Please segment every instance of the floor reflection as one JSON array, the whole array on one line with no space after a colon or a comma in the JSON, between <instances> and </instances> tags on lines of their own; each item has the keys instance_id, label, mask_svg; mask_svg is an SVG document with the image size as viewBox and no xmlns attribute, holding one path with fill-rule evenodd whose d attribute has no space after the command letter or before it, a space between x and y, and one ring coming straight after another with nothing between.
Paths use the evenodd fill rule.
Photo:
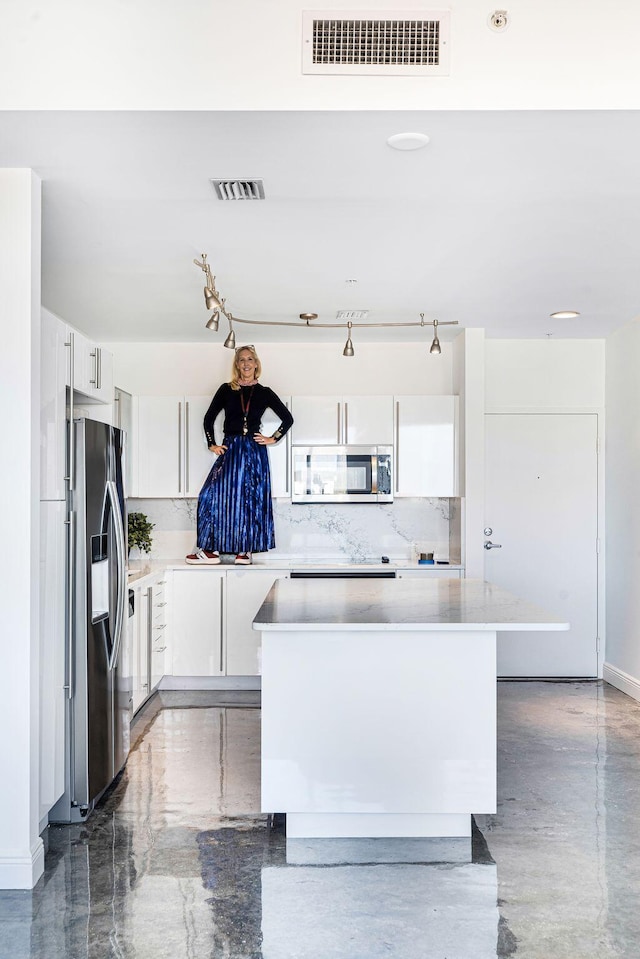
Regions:
<instances>
[{"instance_id":1,"label":"floor reflection","mask_svg":"<svg viewBox=\"0 0 640 959\"><path fill-rule=\"evenodd\" d=\"M309 856L289 862L283 825L259 814L259 709L218 707L180 708L185 698L143 718L143 731L121 779L86 824L49 829L45 876L33 892L0 892L0 958L5 959L251 959L387 959L482 959L495 956L522 959L608 959L639 956L640 926L636 892L640 878L640 705L604 684L505 683L499 685L499 809L495 816L476 817L470 862L428 862L398 846L372 862L370 850L333 852L330 860Z\"/></svg>"}]
</instances>

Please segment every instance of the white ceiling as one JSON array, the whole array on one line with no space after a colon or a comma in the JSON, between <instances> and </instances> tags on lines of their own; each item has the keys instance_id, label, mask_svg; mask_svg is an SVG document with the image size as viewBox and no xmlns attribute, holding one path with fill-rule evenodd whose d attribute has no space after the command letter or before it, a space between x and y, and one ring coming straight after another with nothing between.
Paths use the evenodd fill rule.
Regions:
<instances>
[{"instance_id":1,"label":"white ceiling","mask_svg":"<svg viewBox=\"0 0 640 959\"><path fill-rule=\"evenodd\" d=\"M237 317L294 321L303 310L319 313L319 321L332 322L339 309L369 309L369 322L403 322L420 320L458 321L460 327L484 327L490 337L601 337L640 314L640 111L522 112L0 112L0 167L31 166L43 181L43 303L79 329L104 340L211 341L225 336L207 331L202 276L192 259L205 251L228 307ZM267 199L259 202L220 202L208 181L213 177L263 177ZM244 327L240 338L254 342L310 339L307 330ZM386 137L404 131L425 132L431 141L423 151L397 152L387 146ZM355 331L354 340L417 339L416 329ZM562 309L579 310L578 320L550 320L549 313ZM317 340L343 339L341 331L316 331ZM452 339L456 329L441 329L441 339Z\"/></svg>"}]
</instances>

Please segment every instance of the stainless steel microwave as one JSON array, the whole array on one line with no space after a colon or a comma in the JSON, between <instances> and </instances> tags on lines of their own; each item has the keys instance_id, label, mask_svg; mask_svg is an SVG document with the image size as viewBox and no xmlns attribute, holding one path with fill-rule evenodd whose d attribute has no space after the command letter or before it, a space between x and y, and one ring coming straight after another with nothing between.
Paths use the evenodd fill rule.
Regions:
<instances>
[{"instance_id":1,"label":"stainless steel microwave","mask_svg":"<svg viewBox=\"0 0 640 959\"><path fill-rule=\"evenodd\" d=\"M391 446L292 446L292 503L340 503L391 502L393 498L392 474L393 450Z\"/></svg>"}]
</instances>

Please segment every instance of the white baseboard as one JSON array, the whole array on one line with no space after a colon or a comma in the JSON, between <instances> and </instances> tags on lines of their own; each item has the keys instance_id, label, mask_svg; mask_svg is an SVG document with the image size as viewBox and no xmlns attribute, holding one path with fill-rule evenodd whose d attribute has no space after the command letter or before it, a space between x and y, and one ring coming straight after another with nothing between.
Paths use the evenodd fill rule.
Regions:
<instances>
[{"instance_id":1,"label":"white baseboard","mask_svg":"<svg viewBox=\"0 0 640 959\"><path fill-rule=\"evenodd\" d=\"M34 887L43 873L44 869L44 846L41 838L38 838L31 856L19 857L12 855L3 855L0 851L0 889L9 890L28 890Z\"/></svg>"},{"instance_id":2,"label":"white baseboard","mask_svg":"<svg viewBox=\"0 0 640 959\"><path fill-rule=\"evenodd\" d=\"M178 676L164 675L157 688L161 690L261 690L261 676L210 677L193 676Z\"/></svg>"},{"instance_id":3,"label":"white baseboard","mask_svg":"<svg viewBox=\"0 0 640 959\"><path fill-rule=\"evenodd\" d=\"M613 686L637 701L640 701L640 679L630 675L614 666L605 662L603 668L603 679Z\"/></svg>"}]
</instances>

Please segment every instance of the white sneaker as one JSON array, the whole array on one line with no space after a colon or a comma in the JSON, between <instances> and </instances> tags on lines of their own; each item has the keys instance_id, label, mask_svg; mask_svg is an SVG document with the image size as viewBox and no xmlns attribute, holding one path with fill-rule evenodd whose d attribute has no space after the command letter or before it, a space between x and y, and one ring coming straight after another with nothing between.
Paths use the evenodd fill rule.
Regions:
<instances>
[{"instance_id":1,"label":"white sneaker","mask_svg":"<svg viewBox=\"0 0 640 959\"><path fill-rule=\"evenodd\" d=\"M185 562L189 564L204 565L215 565L220 564L221 560L218 552L207 551L202 549L197 549L194 553L186 556Z\"/></svg>"}]
</instances>

